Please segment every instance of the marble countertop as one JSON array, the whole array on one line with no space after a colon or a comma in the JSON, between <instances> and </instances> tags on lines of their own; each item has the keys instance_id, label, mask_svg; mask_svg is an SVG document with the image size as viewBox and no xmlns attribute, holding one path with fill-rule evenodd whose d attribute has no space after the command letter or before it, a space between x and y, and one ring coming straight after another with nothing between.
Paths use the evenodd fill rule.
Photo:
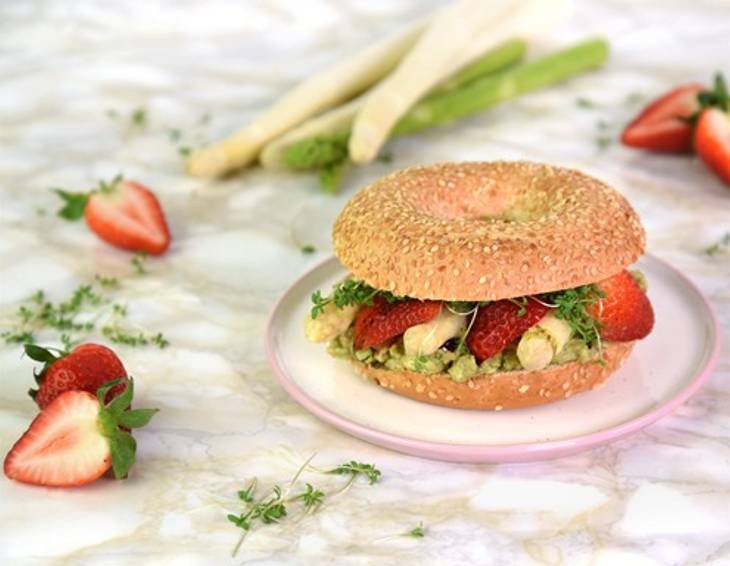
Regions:
<instances>
[{"instance_id":1,"label":"marble countertop","mask_svg":"<svg viewBox=\"0 0 730 566\"><path fill-rule=\"evenodd\" d=\"M410 0L387 2L312 0L307 3L151 0L147 2L11 1L0 4L0 319L7 320L24 298L40 287L57 300L97 274L120 277L130 321L165 334L172 344L167 349L119 347L118 352L137 382L139 403L162 408L150 426L138 433L139 461L127 481L103 480L80 490L30 488L0 477L0 561L4 564L249 564L567 564L571 565L730 564L730 343L724 338L719 365L710 382L685 406L642 432L608 446L560 460L520 465L457 465L409 457L358 441L320 422L293 402L274 380L266 362L262 335L268 313L278 296L304 270L330 253L329 228L340 207L359 187L394 168L443 160L529 158L578 167L613 184L633 202L648 229L648 250L678 267L704 291L714 306L726 337L730 335L730 255L708 256L701 251L730 230L730 192L694 158L648 155L608 143L648 96L689 80L707 81L716 69L728 73L729 5L720 1L582 2L552 43L598 33L610 38L614 54L604 70L505 105L471 120L391 143L394 160L353 171L338 198L321 195L312 176L254 170L216 183L184 176L179 148L213 139L244 122L302 76L440 4ZM80 224L65 223L52 214L57 204L51 186L82 190L120 171L153 187L164 204L175 240L165 257L147 262L147 275L135 275L127 255L101 243ZM310 518L283 522L251 534L236 560L229 557L238 534L225 515L236 508L235 494L253 475L266 484L284 481L313 453L322 467L353 459L376 463L384 475L378 486L357 485ZM27 394L32 366L16 346L1 345L0 452L5 453L36 413ZM422 521L428 536L417 540L394 536ZM147 110L144 126L132 125L128 116L139 106ZM317 247L313 255L300 253L303 243ZM333 490L339 478L325 478L322 484ZM589 109L576 104L580 97L593 101Z\"/></svg>"}]
</instances>

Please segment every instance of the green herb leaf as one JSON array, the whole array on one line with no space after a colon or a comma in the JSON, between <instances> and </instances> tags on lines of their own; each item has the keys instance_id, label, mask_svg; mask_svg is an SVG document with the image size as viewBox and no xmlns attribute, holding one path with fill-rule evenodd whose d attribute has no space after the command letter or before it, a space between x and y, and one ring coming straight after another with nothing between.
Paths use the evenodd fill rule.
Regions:
<instances>
[{"instance_id":1,"label":"green herb leaf","mask_svg":"<svg viewBox=\"0 0 730 566\"><path fill-rule=\"evenodd\" d=\"M139 108L134 109L130 117L130 121L133 126L140 127L144 127L147 122L147 113L146 109L142 107L137 107Z\"/></svg>"},{"instance_id":2,"label":"green herb leaf","mask_svg":"<svg viewBox=\"0 0 730 566\"><path fill-rule=\"evenodd\" d=\"M404 297L397 296L387 291L378 290L366 284L364 281L352 278L349 278L334 286L332 295L326 297L322 297L321 292L317 291L311 295L311 299L314 306L311 310L311 317L314 319L323 312L325 306L329 303L334 303L338 309L342 309L348 306L357 305L372 305L375 297L380 296L390 303L404 300Z\"/></svg>"},{"instance_id":3,"label":"green herb leaf","mask_svg":"<svg viewBox=\"0 0 730 566\"><path fill-rule=\"evenodd\" d=\"M145 252L136 252L130 261L135 270L138 275L143 275L147 273L146 266L145 264L149 255Z\"/></svg>"},{"instance_id":4,"label":"green herb leaf","mask_svg":"<svg viewBox=\"0 0 730 566\"><path fill-rule=\"evenodd\" d=\"M351 461L340 465L335 468L325 472L329 474L348 475L355 477L359 475L363 475L367 477L370 484L374 484L379 480L381 473L374 465L358 462L353 460Z\"/></svg>"},{"instance_id":5,"label":"green herb leaf","mask_svg":"<svg viewBox=\"0 0 730 566\"><path fill-rule=\"evenodd\" d=\"M424 538L425 534L425 530L422 522L419 522L418 526L415 527L409 531L405 532L402 536L407 537L419 539L417 538Z\"/></svg>"},{"instance_id":6,"label":"green herb leaf","mask_svg":"<svg viewBox=\"0 0 730 566\"><path fill-rule=\"evenodd\" d=\"M718 255L724 252L730 252L730 232L723 235L718 241L711 245L707 247L703 250L705 254L711 257Z\"/></svg>"},{"instance_id":7,"label":"green herb leaf","mask_svg":"<svg viewBox=\"0 0 730 566\"><path fill-rule=\"evenodd\" d=\"M67 220L72 221L78 220L83 217L86 206L90 197L90 193L86 192L71 192L60 189L52 189L64 202L64 204L57 212L58 216Z\"/></svg>"},{"instance_id":8,"label":"green herb leaf","mask_svg":"<svg viewBox=\"0 0 730 566\"><path fill-rule=\"evenodd\" d=\"M256 487L257 481L255 477L249 485L245 490L240 490L237 492L239 499L247 503L251 503L253 500L253 495Z\"/></svg>"},{"instance_id":9,"label":"green herb leaf","mask_svg":"<svg viewBox=\"0 0 730 566\"><path fill-rule=\"evenodd\" d=\"M303 245L300 247L300 251L304 254L308 254L306 255L312 254L316 252L316 248L312 245Z\"/></svg>"},{"instance_id":10,"label":"green herb leaf","mask_svg":"<svg viewBox=\"0 0 730 566\"><path fill-rule=\"evenodd\" d=\"M300 499L304 505L305 509L309 511L321 505L325 496L324 492L314 488L310 483L306 483L306 487L305 491L296 496L296 499Z\"/></svg>"}]
</instances>

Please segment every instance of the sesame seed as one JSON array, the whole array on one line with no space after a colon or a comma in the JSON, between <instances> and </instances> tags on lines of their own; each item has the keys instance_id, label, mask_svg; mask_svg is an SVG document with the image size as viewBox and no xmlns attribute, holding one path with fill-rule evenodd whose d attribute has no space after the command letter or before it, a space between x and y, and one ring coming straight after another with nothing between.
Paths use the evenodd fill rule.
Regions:
<instances>
[{"instance_id":1,"label":"sesame seed","mask_svg":"<svg viewBox=\"0 0 730 566\"><path fill-rule=\"evenodd\" d=\"M494 408L495 411L499 411L503 410L503 406L501 405L496 405Z\"/></svg>"},{"instance_id":2,"label":"sesame seed","mask_svg":"<svg viewBox=\"0 0 730 566\"><path fill-rule=\"evenodd\" d=\"M432 399L436 399L437 397L436 393L432 391L429 391L428 393L428 397Z\"/></svg>"},{"instance_id":3,"label":"sesame seed","mask_svg":"<svg viewBox=\"0 0 730 566\"><path fill-rule=\"evenodd\" d=\"M530 388L530 386L526 384L524 385L522 385L519 389L519 393L523 394L527 392Z\"/></svg>"}]
</instances>

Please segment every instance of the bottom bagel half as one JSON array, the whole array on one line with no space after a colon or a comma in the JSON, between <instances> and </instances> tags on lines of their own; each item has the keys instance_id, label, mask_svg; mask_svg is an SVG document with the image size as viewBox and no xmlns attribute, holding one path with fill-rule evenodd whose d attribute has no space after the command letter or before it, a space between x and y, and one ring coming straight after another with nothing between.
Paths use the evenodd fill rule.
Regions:
<instances>
[{"instance_id":1,"label":"bottom bagel half","mask_svg":"<svg viewBox=\"0 0 730 566\"><path fill-rule=\"evenodd\" d=\"M532 406L548 403L568 398L578 393L597 388L624 363L633 349L634 342L604 343L603 362L572 362L551 366L539 371L518 370L478 376L463 382L456 382L446 374L427 375L407 370L390 370L386 368L376 367L354 360L350 360L358 373L368 379L393 392L422 402L454 408L499 410Z\"/></svg>"}]
</instances>

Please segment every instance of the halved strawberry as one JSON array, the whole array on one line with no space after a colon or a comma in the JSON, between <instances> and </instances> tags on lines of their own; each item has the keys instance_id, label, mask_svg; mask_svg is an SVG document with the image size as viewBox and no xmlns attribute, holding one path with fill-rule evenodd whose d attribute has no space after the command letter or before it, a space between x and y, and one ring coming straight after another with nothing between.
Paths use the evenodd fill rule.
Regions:
<instances>
[{"instance_id":1,"label":"halved strawberry","mask_svg":"<svg viewBox=\"0 0 730 566\"><path fill-rule=\"evenodd\" d=\"M654 322L654 312L648 297L631 274L626 269L617 274L596 284L605 295L587 310L599 323L601 337L607 341L626 342L644 338L651 332Z\"/></svg>"},{"instance_id":2,"label":"halved strawberry","mask_svg":"<svg viewBox=\"0 0 730 566\"><path fill-rule=\"evenodd\" d=\"M22 482L37 485L67 487L83 485L99 478L111 467L117 479L125 478L135 459L136 443L133 437L118 427L138 428L147 424L157 410L151 409L127 410L133 397L133 380L130 379L124 392L107 404L103 402L109 390L117 382L112 382L99 389L96 396L84 391L69 391L59 396L34 419L28 429L13 446L4 461L4 472L7 477Z\"/></svg>"},{"instance_id":3,"label":"halved strawberry","mask_svg":"<svg viewBox=\"0 0 730 566\"><path fill-rule=\"evenodd\" d=\"M424 301L412 299L390 303L381 296L377 296L372 304L361 309L355 320L354 333L354 345L356 349L361 349L383 345L393 338L402 334L410 327L430 321L438 315L441 309L441 301Z\"/></svg>"},{"instance_id":4,"label":"halved strawberry","mask_svg":"<svg viewBox=\"0 0 730 566\"><path fill-rule=\"evenodd\" d=\"M730 115L718 108L707 108L701 112L696 128L695 139L695 147L697 152L706 165L714 171L726 184L730 185Z\"/></svg>"},{"instance_id":5,"label":"halved strawberry","mask_svg":"<svg viewBox=\"0 0 730 566\"><path fill-rule=\"evenodd\" d=\"M622 143L629 146L657 151L670 152L689 152L692 147L692 129L691 119L700 109L698 94L705 89L702 85L693 83L684 85L674 89L650 104L624 129L621 139Z\"/></svg>"},{"instance_id":6,"label":"halved strawberry","mask_svg":"<svg viewBox=\"0 0 730 566\"><path fill-rule=\"evenodd\" d=\"M113 245L125 249L157 255L164 253L170 244L170 234L163 211L155 195L146 187L138 182L118 179L109 184L103 184L100 190L91 194L84 212L86 221L91 230L104 240Z\"/></svg>"},{"instance_id":7,"label":"halved strawberry","mask_svg":"<svg viewBox=\"0 0 730 566\"><path fill-rule=\"evenodd\" d=\"M466 340L469 350L480 362L500 352L543 318L552 309L528 296L523 302L506 299L493 302L479 309L471 329Z\"/></svg>"},{"instance_id":8,"label":"halved strawberry","mask_svg":"<svg viewBox=\"0 0 730 566\"><path fill-rule=\"evenodd\" d=\"M103 384L115 379L121 378L126 381L126 371L121 361L111 349L99 344L89 343L77 346L69 354L56 355L47 349L31 344L25 345L25 352L32 359L45 364L42 370L36 374L36 380L39 385L38 389L28 391L42 410L57 397L69 390L79 390L95 393ZM109 392L109 400L123 391L125 387L123 381Z\"/></svg>"}]
</instances>

